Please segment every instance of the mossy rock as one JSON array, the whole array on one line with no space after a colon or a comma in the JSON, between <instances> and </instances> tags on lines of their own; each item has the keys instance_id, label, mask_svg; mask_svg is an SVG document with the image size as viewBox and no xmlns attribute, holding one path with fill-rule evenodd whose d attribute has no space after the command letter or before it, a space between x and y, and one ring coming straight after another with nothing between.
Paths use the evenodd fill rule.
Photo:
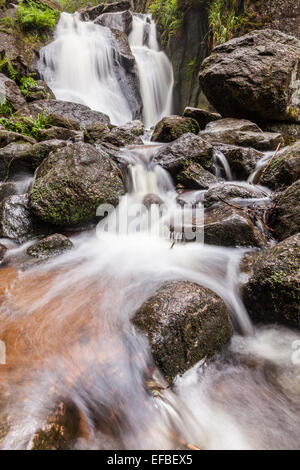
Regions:
<instances>
[{"instance_id":1,"label":"mossy rock","mask_svg":"<svg viewBox=\"0 0 300 470\"><path fill-rule=\"evenodd\" d=\"M280 240L283 240L288 237L299 232L300 232L300 207L299 203L300 199L300 180L298 180L286 189L286 190L279 193L275 193L272 198L274 204L274 208L270 213L268 224L273 228L275 237Z\"/></svg>"},{"instance_id":2,"label":"mossy rock","mask_svg":"<svg viewBox=\"0 0 300 470\"><path fill-rule=\"evenodd\" d=\"M73 244L67 237L61 234L53 234L37 242L30 246L27 250L27 254L33 257L43 259L57 256L68 250L72 249Z\"/></svg>"},{"instance_id":3,"label":"mossy rock","mask_svg":"<svg viewBox=\"0 0 300 470\"><path fill-rule=\"evenodd\" d=\"M197 134L200 129L198 122L193 118L177 116L169 116L163 118L156 126L152 135L151 140L157 142L171 142L177 139L184 134L189 133Z\"/></svg>"},{"instance_id":4,"label":"mossy rock","mask_svg":"<svg viewBox=\"0 0 300 470\"><path fill-rule=\"evenodd\" d=\"M283 149L282 151L278 153L276 157L272 160L268 168L266 168L265 172L261 181L261 184L266 186L273 190L281 190L286 188L292 184L300 178L300 141L293 145Z\"/></svg>"}]
</instances>

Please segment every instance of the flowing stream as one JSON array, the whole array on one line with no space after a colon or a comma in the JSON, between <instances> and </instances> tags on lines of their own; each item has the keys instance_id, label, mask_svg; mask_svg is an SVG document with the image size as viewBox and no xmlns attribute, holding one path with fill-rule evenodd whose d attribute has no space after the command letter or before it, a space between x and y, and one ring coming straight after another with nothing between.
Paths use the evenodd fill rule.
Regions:
<instances>
[{"instance_id":1,"label":"flowing stream","mask_svg":"<svg viewBox=\"0 0 300 470\"><path fill-rule=\"evenodd\" d=\"M182 231L180 224L182 212L195 218L195 210L188 207L183 210L176 200L178 195L167 172L150 162L158 146L147 143L143 146L123 149L121 153L128 165L131 190L120 201L119 206L93 230L72 236L74 250L45 263L35 263L23 270L25 244L9 252L15 263L0 271L0 288L2 299L0 314L0 337L7 345L7 366L1 370L0 385L3 413L8 423L8 431L1 444L4 449L31 449L36 431L44 428L47 417L62 402L77 410L80 427L79 437L72 444L72 448L110 449L184 449L191 445L204 449L299 449L300 383L291 360L292 344L298 337L293 331L273 326L254 328L242 303L239 292L240 277L239 264L245 249L216 247L198 242L191 243L173 242ZM211 289L223 298L229 310L236 332L230 344L212 360L203 360L182 376L176 378L174 386L169 388L154 364L147 339L134 328L130 320L141 305L167 280L189 280ZM117 121L124 122L132 118L123 93L111 72L111 60L105 28L80 21L76 16L62 15L55 39L43 52L44 75L57 97L87 104L108 114ZM154 22L146 16L135 16L130 40L139 68L146 124L150 125L171 109L171 95L167 93L173 83L167 60L158 49ZM164 215L153 213L149 222L149 211L140 212L135 210L149 194L160 197L166 209ZM225 157L219 154L216 158L230 180L231 174ZM175 223L172 238L165 230L177 217L179 228ZM149 29L148 40L141 39L146 25ZM160 392L153 395L149 382ZM153 68L149 71L144 64L149 60Z\"/></svg>"}]
</instances>

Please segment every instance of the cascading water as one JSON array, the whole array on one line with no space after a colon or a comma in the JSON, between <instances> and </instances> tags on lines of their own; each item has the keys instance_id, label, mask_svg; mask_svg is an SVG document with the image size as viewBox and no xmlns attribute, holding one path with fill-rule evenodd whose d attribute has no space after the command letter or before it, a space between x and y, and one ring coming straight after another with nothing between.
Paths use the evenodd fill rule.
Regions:
<instances>
[{"instance_id":1,"label":"cascading water","mask_svg":"<svg viewBox=\"0 0 300 470\"><path fill-rule=\"evenodd\" d=\"M172 110L173 86L174 81L172 64L165 53L160 50L157 38L157 34L156 25L150 15L134 15L133 20L133 28L129 38L131 48L136 60L139 74L141 91L144 107L143 115L146 127L150 127L155 124L164 116L171 114Z\"/></svg>"},{"instance_id":2,"label":"cascading water","mask_svg":"<svg viewBox=\"0 0 300 470\"><path fill-rule=\"evenodd\" d=\"M61 17L55 32L54 41L40 50L39 71L58 99L84 104L95 110L109 115L113 124L122 124L139 117L138 102L139 96L139 84L132 86L132 75L129 74L126 84L126 73L123 69L121 62L117 60L119 47L110 28L91 22L81 21L78 12L73 15L63 13ZM157 38L156 26L150 15L134 15L132 30L129 38L131 47L136 61L143 107L143 116L146 127L150 127L158 122L162 116L170 114L172 110L173 76L172 66L166 54L160 50Z\"/></svg>"}]
</instances>

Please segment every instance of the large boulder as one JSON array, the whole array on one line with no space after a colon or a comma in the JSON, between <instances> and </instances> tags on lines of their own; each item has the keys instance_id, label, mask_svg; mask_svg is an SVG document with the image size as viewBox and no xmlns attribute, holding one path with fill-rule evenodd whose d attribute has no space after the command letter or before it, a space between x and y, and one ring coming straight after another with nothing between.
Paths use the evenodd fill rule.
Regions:
<instances>
[{"instance_id":1,"label":"large boulder","mask_svg":"<svg viewBox=\"0 0 300 470\"><path fill-rule=\"evenodd\" d=\"M200 108L186 107L182 116L194 119L197 121L201 130L204 130L206 126L209 122L218 120L222 118L220 114L208 111Z\"/></svg>"},{"instance_id":2,"label":"large boulder","mask_svg":"<svg viewBox=\"0 0 300 470\"><path fill-rule=\"evenodd\" d=\"M50 235L43 239L38 241L33 244L26 250L28 255L36 258L45 259L57 256L71 249L73 245L71 241L65 235L55 233L55 234Z\"/></svg>"},{"instance_id":3,"label":"large boulder","mask_svg":"<svg viewBox=\"0 0 300 470\"><path fill-rule=\"evenodd\" d=\"M279 193L275 193L272 199L274 204L274 209L271 211L269 225L273 228L276 239L282 240L296 233L300 232L300 207L299 203L300 199L300 180L299 180L290 186L284 191Z\"/></svg>"},{"instance_id":4,"label":"large boulder","mask_svg":"<svg viewBox=\"0 0 300 470\"><path fill-rule=\"evenodd\" d=\"M165 143L174 141L184 134L189 133L197 134L199 131L199 126L196 120L192 118L186 117L177 116L173 115L162 118L160 122L156 125L153 133L151 139L152 141Z\"/></svg>"},{"instance_id":5,"label":"large boulder","mask_svg":"<svg viewBox=\"0 0 300 470\"><path fill-rule=\"evenodd\" d=\"M128 36L132 29L132 24L133 18L132 13L128 10L123 11L119 12L104 13L102 14L94 20L94 23L114 29L120 30L124 32Z\"/></svg>"},{"instance_id":6,"label":"large boulder","mask_svg":"<svg viewBox=\"0 0 300 470\"><path fill-rule=\"evenodd\" d=\"M91 110L90 108L82 104L81 104L58 100L50 99L48 100L41 100L26 104L25 106L18 110L18 115L31 118L36 119L41 112L44 112L45 116L58 115L71 120L77 121L82 129L95 122L101 121L108 125L110 121L108 116L100 112Z\"/></svg>"},{"instance_id":7,"label":"large boulder","mask_svg":"<svg viewBox=\"0 0 300 470\"><path fill-rule=\"evenodd\" d=\"M200 131L199 136L208 141L213 143L218 142L231 145L246 147L251 147L261 151L275 150L279 144L285 143L281 134L269 132L264 132L255 124L250 121L243 119L239 120L230 118L225 118L220 120L211 122L207 125L204 131Z\"/></svg>"},{"instance_id":8,"label":"large boulder","mask_svg":"<svg viewBox=\"0 0 300 470\"><path fill-rule=\"evenodd\" d=\"M230 167L234 180L246 180L255 169L258 162L263 156L263 153L251 148L244 147L233 145L218 143L214 145L214 148L222 153L226 158Z\"/></svg>"},{"instance_id":9,"label":"large boulder","mask_svg":"<svg viewBox=\"0 0 300 470\"><path fill-rule=\"evenodd\" d=\"M176 181L181 184L187 189L196 189L203 190L207 189L211 186L219 183L223 180L217 177L213 174L202 167L199 163L191 162L186 165L176 176Z\"/></svg>"},{"instance_id":10,"label":"large boulder","mask_svg":"<svg viewBox=\"0 0 300 470\"><path fill-rule=\"evenodd\" d=\"M199 77L201 86L208 99L212 104L223 116L243 117L258 120L300 121L300 103L297 93L299 87L298 82L300 78L300 41L276 30L261 30L252 32L244 36L233 39L215 48L211 56L204 60Z\"/></svg>"},{"instance_id":11,"label":"large boulder","mask_svg":"<svg viewBox=\"0 0 300 470\"><path fill-rule=\"evenodd\" d=\"M30 206L37 217L44 221L63 226L82 224L94 220L96 216L96 210L100 204L111 204L115 206L119 203L119 197L124 194L125 190L119 168L108 156L104 150L100 147L96 150L92 145L84 143L78 143L67 146L52 153L43 162L38 169L33 187L30 193Z\"/></svg>"},{"instance_id":12,"label":"large boulder","mask_svg":"<svg viewBox=\"0 0 300 470\"><path fill-rule=\"evenodd\" d=\"M132 9L132 2L128 0L122 0L106 4L104 3L100 3L97 5L91 7L89 3L87 6L81 8L79 11L82 20L87 21L92 21L96 19L100 15L103 13L114 13Z\"/></svg>"},{"instance_id":13,"label":"large boulder","mask_svg":"<svg viewBox=\"0 0 300 470\"><path fill-rule=\"evenodd\" d=\"M168 380L172 380L178 373L182 374L200 360L217 352L230 340L233 330L229 315L223 300L210 290L190 282L176 281L178 282L169 282L162 286L150 299L145 302L141 308L135 315L132 321L140 330L146 334L150 342L153 356L156 363Z\"/></svg>"},{"instance_id":14,"label":"large boulder","mask_svg":"<svg viewBox=\"0 0 300 470\"><path fill-rule=\"evenodd\" d=\"M18 243L22 243L30 239L47 233L47 227L35 218L30 209L28 195L14 195L6 198L0 205L0 238L8 238L13 240Z\"/></svg>"},{"instance_id":15,"label":"large boulder","mask_svg":"<svg viewBox=\"0 0 300 470\"><path fill-rule=\"evenodd\" d=\"M263 185L268 187L273 190L280 190L284 189L292 184L300 178L300 141L293 145L285 148L276 155L271 161L270 165L262 169L263 173L260 183Z\"/></svg>"},{"instance_id":16,"label":"large boulder","mask_svg":"<svg viewBox=\"0 0 300 470\"><path fill-rule=\"evenodd\" d=\"M10 102L13 107L16 111L23 106L24 106L26 102L23 96L15 82L0 72L0 104L4 100Z\"/></svg>"},{"instance_id":17,"label":"large boulder","mask_svg":"<svg viewBox=\"0 0 300 470\"><path fill-rule=\"evenodd\" d=\"M266 247L267 241L265 237L255 225L245 210L241 209L238 209L227 204L221 204L212 208L205 212L204 223L204 243L214 245L232 247Z\"/></svg>"},{"instance_id":18,"label":"large boulder","mask_svg":"<svg viewBox=\"0 0 300 470\"><path fill-rule=\"evenodd\" d=\"M300 301L300 273L299 269L300 261L300 234L296 234L288 238L275 246L265 249L251 262L250 275L242 287L242 294L245 305L250 315L254 320L265 323L276 322L282 323L294 327L300 327L300 313L299 309Z\"/></svg>"},{"instance_id":19,"label":"large boulder","mask_svg":"<svg viewBox=\"0 0 300 470\"><path fill-rule=\"evenodd\" d=\"M212 145L204 140L200 137L190 133L183 135L177 140L159 148L154 157L154 162L160 165L174 175L184 168L188 162L199 162L204 169L209 169L211 168L213 153L213 149Z\"/></svg>"}]
</instances>

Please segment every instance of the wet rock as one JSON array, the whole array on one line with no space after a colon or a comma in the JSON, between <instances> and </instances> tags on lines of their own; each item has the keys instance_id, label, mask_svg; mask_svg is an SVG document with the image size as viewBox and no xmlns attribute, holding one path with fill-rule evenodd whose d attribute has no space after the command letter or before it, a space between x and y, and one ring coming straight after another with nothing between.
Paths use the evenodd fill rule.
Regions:
<instances>
[{"instance_id":1,"label":"wet rock","mask_svg":"<svg viewBox=\"0 0 300 470\"><path fill-rule=\"evenodd\" d=\"M200 129L200 130L204 130L207 124L211 122L211 121L215 121L221 119L222 117L220 114L211 112L200 108L186 107L182 116L194 119L198 122Z\"/></svg>"},{"instance_id":2,"label":"wet rock","mask_svg":"<svg viewBox=\"0 0 300 470\"><path fill-rule=\"evenodd\" d=\"M296 233L300 232L300 207L299 203L300 199L300 179L281 193L275 193L272 200L275 206L270 215L269 225L273 228L276 239L282 240Z\"/></svg>"},{"instance_id":3,"label":"wet rock","mask_svg":"<svg viewBox=\"0 0 300 470\"><path fill-rule=\"evenodd\" d=\"M101 121L108 125L110 121L108 116L100 112L91 110L90 108L82 104L68 102L64 101L50 99L48 100L44 100L36 101L32 103L28 103L18 111L18 116L30 117L34 119L43 111L46 116L53 115L53 114L62 116L66 118L80 123L80 128L83 129L92 123Z\"/></svg>"},{"instance_id":4,"label":"wet rock","mask_svg":"<svg viewBox=\"0 0 300 470\"><path fill-rule=\"evenodd\" d=\"M196 163L189 163L186 167L177 174L176 181L182 184L185 188L190 189L208 189L212 185L216 184L222 181L222 179L217 177L210 172L204 169L200 164Z\"/></svg>"},{"instance_id":5,"label":"wet rock","mask_svg":"<svg viewBox=\"0 0 300 470\"><path fill-rule=\"evenodd\" d=\"M261 128L265 131L279 133L283 136L285 146L286 145L293 145L296 141L300 140L300 123L275 122L265 122L261 124Z\"/></svg>"},{"instance_id":6,"label":"wet rock","mask_svg":"<svg viewBox=\"0 0 300 470\"><path fill-rule=\"evenodd\" d=\"M0 74L0 85L1 99L3 99L11 103L14 109L17 110L23 106L26 102L16 83L5 75L1 73Z\"/></svg>"},{"instance_id":7,"label":"wet rock","mask_svg":"<svg viewBox=\"0 0 300 470\"><path fill-rule=\"evenodd\" d=\"M259 188L255 187L256 186L251 187L250 185L245 186L236 184L224 183L215 185L208 190L205 194L204 202L206 208L217 203L222 203L222 201L229 201L232 199L249 199L264 198L268 196L268 194Z\"/></svg>"},{"instance_id":8,"label":"wet rock","mask_svg":"<svg viewBox=\"0 0 300 470\"><path fill-rule=\"evenodd\" d=\"M299 289L300 273L299 269L300 261L300 234L295 234L275 246L268 248L257 254L255 261L251 263L250 276L246 283L242 287L242 293L244 302L250 316L256 321L265 323L276 322L286 324L292 327L300 327L300 314L299 310L300 300L300 287Z\"/></svg>"},{"instance_id":9,"label":"wet rock","mask_svg":"<svg viewBox=\"0 0 300 470\"><path fill-rule=\"evenodd\" d=\"M95 6L91 7L89 5L78 10L81 15L81 19L85 21L92 21L96 19L100 15L103 13L110 13L121 12L125 10L129 10L132 9L132 2L125 0L120 0L122 1L105 4L101 3Z\"/></svg>"},{"instance_id":10,"label":"wet rock","mask_svg":"<svg viewBox=\"0 0 300 470\"><path fill-rule=\"evenodd\" d=\"M300 106L297 98L298 82L300 75L300 41L276 30L262 30L252 32L244 36L233 39L215 48L211 56L203 62L199 78L201 86L208 99L212 104L223 116L246 117L257 120L299 121L300 117Z\"/></svg>"},{"instance_id":11,"label":"wet rock","mask_svg":"<svg viewBox=\"0 0 300 470\"><path fill-rule=\"evenodd\" d=\"M162 119L155 127L154 131L151 138L152 141L165 143L166 142L171 142L177 139L184 134L189 133L197 134L199 131L199 126L196 120L187 117L175 116L167 116Z\"/></svg>"},{"instance_id":12,"label":"wet rock","mask_svg":"<svg viewBox=\"0 0 300 470\"><path fill-rule=\"evenodd\" d=\"M164 204L163 200L157 195L155 194L148 194L144 197L143 201L143 205L148 209L150 209L152 205L158 205L160 206Z\"/></svg>"},{"instance_id":13,"label":"wet rock","mask_svg":"<svg viewBox=\"0 0 300 470\"><path fill-rule=\"evenodd\" d=\"M135 315L132 321L142 332L146 333L150 343L154 360L170 382L178 373L183 373L206 356L211 356L222 349L229 340L233 332L232 326L227 309L222 299L210 290L193 283L180 281L166 283L147 301Z\"/></svg>"},{"instance_id":14,"label":"wet rock","mask_svg":"<svg viewBox=\"0 0 300 470\"><path fill-rule=\"evenodd\" d=\"M97 143L101 143L105 134L109 133L109 129L110 130L106 124L100 121L101 122L96 122L86 127L85 131L84 132L84 141L88 143L94 144Z\"/></svg>"},{"instance_id":15,"label":"wet rock","mask_svg":"<svg viewBox=\"0 0 300 470\"><path fill-rule=\"evenodd\" d=\"M124 147L130 145L143 145L142 139L133 132L121 126L120 127L116 127L109 131L105 131L100 138L100 142L107 143L111 144L117 147Z\"/></svg>"},{"instance_id":16,"label":"wet rock","mask_svg":"<svg viewBox=\"0 0 300 470\"><path fill-rule=\"evenodd\" d=\"M128 36L132 29L132 24L133 18L132 13L128 10L123 11L111 13L104 13L102 14L94 20L94 23L111 28L120 30L124 32Z\"/></svg>"},{"instance_id":17,"label":"wet rock","mask_svg":"<svg viewBox=\"0 0 300 470\"><path fill-rule=\"evenodd\" d=\"M121 126L122 128L123 129L129 131L135 135L137 136L141 136L143 135L145 130L144 128L144 124L139 120L133 120L135 121L131 121Z\"/></svg>"},{"instance_id":18,"label":"wet rock","mask_svg":"<svg viewBox=\"0 0 300 470\"><path fill-rule=\"evenodd\" d=\"M211 165L213 153L213 149L212 145L204 140L200 137L190 133L182 135L179 139L164 146L160 147L158 151L154 157L154 161L172 174L175 175L185 167L189 163L196 162L200 164L204 169L211 168Z\"/></svg>"},{"instance_id":19,"label":"wet rock","mask_svg":"<svg viewBox=\"0 0 300 470\"><path fill-rule=\"evenodd\" d=\"M80 129L80 125L78 121L76 120L71 119L59 114L52 114L48 115L47 120L48 124L55 127L61 127L67 129L79 131Z\"/></svg>"},{"instance_id":20,"label":"wet rock","mask_svg":"<svg viewBox=\"0 0 300 470\"><path fill-rule=\"evenodd\" d=\"M27 254L36 258L41 258L43 259L57 256L71 249L73 245L71 241L65 235L55 233L37 242L30 246L27 250Z\"/></svg>"},{"instance_id":21,"label":"wet rock","mask_svg":"<svg viewBox=\"0 0 300 470\"><path fill-rule=\"evenodd\" d=\"M204 243L214 245L232 247L265 247L267 243L267 240L254 224L251 219L244 210L235 208L225 204L220 204L205 213L204 221L205 225L204 230Z\"/></svg>"},{"instance_id":22,"label":"wet rock","mask_svg":"<svg viewBox=\"0 0 300 470\"><path fill-rule=\"evenodd\" d=\"M0 130L0 148L2 148L12 143L21 143L28 142L32 144L36 143L36 141L34 138L17 133L4 130Z\"/></svg>"},{"instance_id":23,"label":"wet rock","mask_svg":"<svg viewBox=\"0 0 300 470\"><path fill-rule=\"evenodd\" d=\"M40 129L38 135L38 140L41 141L45 140L46 141L55 139L60 140L77 142L83 140L83 132L61 127L53 127L55 126L45 129Z\"/></svg>"},{"instance_id":24,"label":"wet rock","mask_svg":"<svg viewBox=\"0 0 300 470\"><path fill-rule=\"evenodd\" d=\"M47 233L47 229L46 225L39 223L30 210L28 195L16 195L8 197L0 204L0 237L12 239L18 243L22 243L34 237L43 235Z\"/></svg>"},{"instance_id":25,"label":"wet rock","mask_svg":"<svg viewBox=\"0 0 300 470\"><path fill-rule=\"evenodd\" d=\"M7 250L6 246L0 243L0 265L3 261Z\"/></svg>"},{"instance_id":26,"label":"wet rock","mask_svg":"<svg viewBox=\"0 0 300 470\"><path fill-rule=\"evenodd\" d=\"M228 162L234 179L237 180L246 180L255 169L257 162L263 157L263 153L260 152L252 148L242 147L233 145L223 144L220 143L215 145L213 147L223 153L226 158Z\"/></svg>"},{"instance_id":27,"label":"wet rock","mask_svg":"<svg viewBox=\"0 0 300 470\"><path fill-rule=\"evenodd\" d=\"M6 182L4 183L0 183L0 202L1 202L6 198L10 196L17 195L18 193L18 191L15 183L13 182Z\"/></svg>"},{"instance_id":28,"label":"wet rock","mask_svg":"<svg viewBox=\"0 0 300 470\"><path fill-rule=\"evenodd\" d=\"M210 142L220 142L220 143L253 148L264 151L276 149L279 143L283 144L283 139L281 134L264 132L255 124L246 120L239 120L227 118L212 122L207 125L204 131L200 131L199 136Z\"/></svg>"},{"instance_id":29,"label":"wet rock","mask_svg":"<svg viewBox=\"0 0 300 470\"><path fill-rule=\"evenodd\" d=\"M54 151L65 146L66 142L59 140L53 140L45 141L32 145L15 155L10 161L8 172L8 177L12 177L18 173L27 173L25 172L33 173L47 156L53 151Z\"/></svg>"},{"instance_id":30,"label":"wet rock","mask_svg":"<svg viewBox=\"0 0 300 470\"><path fill-rule=\"evenodd\" d=\"M40 100L49 99L55 99L55 96L52 91L46 83L42 80L38 80L36 86L33 86L29 88L28 93L26 97L26 101L29 102Z\"/></svg>"},{"instance_id":31,"label":"wet rock","mask_svg":"<svg viewBox=\"0 0 300 470\"><path fill-rule=\"evenodd\" d=\"M285 148L276 155L273 159L268 167L263 167L262 172L265 168L265 171L260 183L261 184L268 187L273 190L280 190L284 189L289 186L300 178L300 141L293 145Z\"/></svg>"},{"instance_id":32,"label":"wet rock","mask_svg":"<svg viewBox=\"0 0 300 470\"><path fill-rule=\"evenodd\" d=\"M111 204L116 207L120 196L124 194L125 190L120 170L101 147L97 149L86 143L76 143L58 150L45 159L38 169L33 187L30 193L30 206L37 217L44 221L63 226L76 225L95 220L97 207L101 204Z\"/></svg>"},{"instance_id":33,"label":"wet rock","mask_svg":"<svg viewBox=\"0 0 300 470\"><path fill-rule=\"evenodd\" d=\"M27 150L32 147L30 143L24 143L26 142L21 143L13 142L0 149L0 181L4 181L8 176L10 163L14 158L14 157L22 152Z\"/></svg>"}]
</instances>

